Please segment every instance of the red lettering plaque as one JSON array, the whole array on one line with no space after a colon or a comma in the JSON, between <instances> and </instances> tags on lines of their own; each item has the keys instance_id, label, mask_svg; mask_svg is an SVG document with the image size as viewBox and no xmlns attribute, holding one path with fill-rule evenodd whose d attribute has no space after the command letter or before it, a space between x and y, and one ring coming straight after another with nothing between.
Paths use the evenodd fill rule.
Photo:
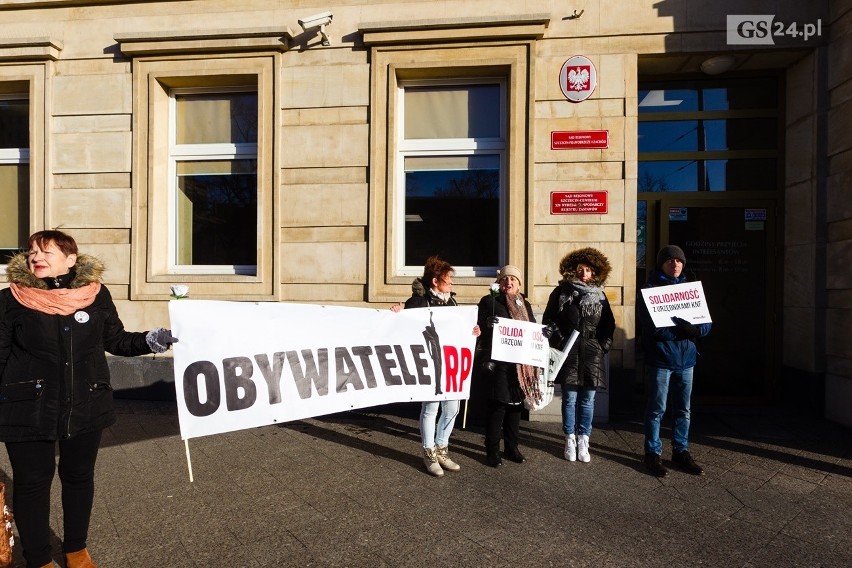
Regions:
<instances>
[{"instance_id":1,"label":"red lettering plaque","mask_svg":"<svg viewBox=\"0 0 852 568\"><path fill-rule=\"evenodd\" d=\"M551 197L550 212L555 215L560 214L603 214L607 213L607 191L565 191L563 192L551 192Z\"/></svg>"},{"instance_id":2,"label":"red lettering plaque","mask_svg":"<svg viewBox=\"0 0 852 568\"><path fill-rule=\"evenodd\" d=\"M607 149L609 140L608 137L608 130L590 130L586 131L551 131L551 149L555 150L566 149Z\"/></svg>"}]
</instances>

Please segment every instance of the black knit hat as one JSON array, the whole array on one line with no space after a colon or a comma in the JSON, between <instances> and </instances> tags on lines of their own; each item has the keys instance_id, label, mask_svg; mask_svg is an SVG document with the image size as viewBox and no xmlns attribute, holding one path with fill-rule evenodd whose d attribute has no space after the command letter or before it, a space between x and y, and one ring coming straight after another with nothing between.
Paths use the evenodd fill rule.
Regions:
<instances>
[{"instance_id":1,"label":"black knit hat","mask_svg":"<svg viewBox=\"0 0 852 568\"><path fill-rule=\"evenodd\" d=\"M666 245L660 249L657 255L657 259L656 264L657 268L661 268L664 263L673 258L678 259L685 265L686 261L685 255L682 249L675 245Z\"/></svg>"}]
</instances>

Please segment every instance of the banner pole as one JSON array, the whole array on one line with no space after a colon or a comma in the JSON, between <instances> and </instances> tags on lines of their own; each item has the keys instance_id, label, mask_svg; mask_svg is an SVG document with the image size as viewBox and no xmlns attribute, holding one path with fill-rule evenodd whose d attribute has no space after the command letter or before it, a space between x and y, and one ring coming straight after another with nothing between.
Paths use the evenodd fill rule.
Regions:
<instances>
[{"instance_id":1,"label":"banner pole","mask_svg":"<svg viewBox=\"0 0 852 568\"><path fill-rule=\"evenodd\" d=\"M190 482L192 483L194 481L192 468L189 448L188 443L188 439L185 439L185 446L187 462Z\"/></svg>"},{"instance_id":2,"label":"banner pole","mask_svg":"<svg viewBox=\"0 0 852 568\"><path fill-rule=\"evenodd\" d=\"M464 408L463 419L462 429L466 429L466 420L468 411L468 407L469 399L466 399Z\"/></svg>"}]
</instances>

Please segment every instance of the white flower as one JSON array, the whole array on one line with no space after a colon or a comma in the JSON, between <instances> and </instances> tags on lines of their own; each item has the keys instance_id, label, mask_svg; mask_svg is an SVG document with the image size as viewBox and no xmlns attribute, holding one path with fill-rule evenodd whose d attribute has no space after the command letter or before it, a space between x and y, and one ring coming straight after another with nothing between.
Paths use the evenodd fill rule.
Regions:
<instances>
[{"instance_id":1,"label":"white flower","mask_svg":"<svg viewBox=\"0 0 852 568\"><path fill-rule=\"evenodd\" d=\"M490 285L490 289L491 293L495 293L495 294L500 292L500 287L498 283L493 283Z\"/></svg>"},{"instance_id":2,"label":"white flower","mask_svg":"<svg viewBox=\"0 0 852 568\"><path fill-rule=\"evenodd\" d=\"M188 297L189 289L189 285L171 285L171 292L172 292L171 296L176 299L180 299Z\"/></svg>"}]
</instances>

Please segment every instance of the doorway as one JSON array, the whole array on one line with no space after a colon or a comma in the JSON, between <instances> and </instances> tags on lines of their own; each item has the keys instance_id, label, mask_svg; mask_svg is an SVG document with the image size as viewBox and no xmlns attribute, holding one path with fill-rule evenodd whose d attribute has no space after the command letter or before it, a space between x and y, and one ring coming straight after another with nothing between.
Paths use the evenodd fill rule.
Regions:
<instances>
[{"instance_id":1,"label":"doorway","mask_svg":"<svg viewBox=\"0 0 852 568\"><path fill-rule=\"evenodd\" d=\"M637 287L641 287L655 264L657 250L667 244L676 244L684 250L687 259L685 270L691 280L701 280L713 323L712 333L699 341L699 361L695 369L694 397L705 402L732 403L757 403L772 400L775 395L777 332L779 325L774 315L779 285L776 276L777 205L773 199L701 199L699 195L674 194L640 196L639 219L640 261L637 267Z\"/></svg>"}]
</instances>

